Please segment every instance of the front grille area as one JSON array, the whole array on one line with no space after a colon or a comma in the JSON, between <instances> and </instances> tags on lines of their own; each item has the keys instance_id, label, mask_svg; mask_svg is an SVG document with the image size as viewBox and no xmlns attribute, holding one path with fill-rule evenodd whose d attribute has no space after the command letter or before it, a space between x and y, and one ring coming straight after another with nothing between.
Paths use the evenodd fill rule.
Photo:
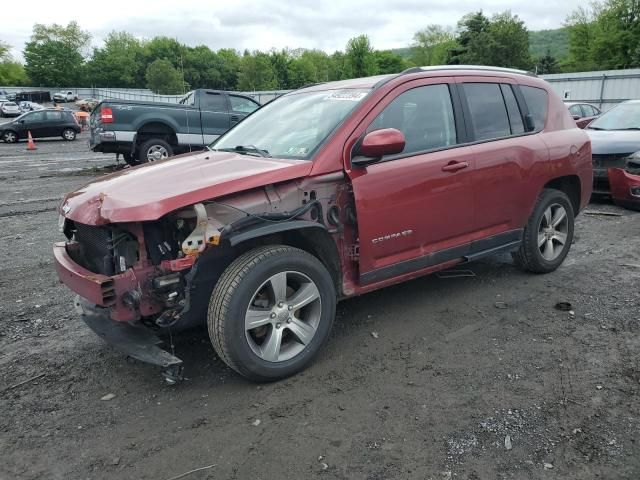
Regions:
<instances>
[{"instance_id":1,"label":"front grille area","mask_svg":"<svg viewBox=\"0 0 640 480\"><path fill-rule=\"evenodd\" d=\"M626 167L625 166L626 159L631 153L625 153L621 154L607 154L605 155L597 154L592 155L593 165L594 169L622 168Z\"/></svg>"},{"instance_id":2,"label":"front grille area","mask_svg":"<svg viewBox=\"0 0 640 480\"><path fill-rule=\"evenodd\" d=\"M80 258L73 258L76 262L92 272L107 275L113 275L115 271L115 264L113 252L114 248L114 235L113 228L109 227L97 227L75 223L74 240L81 246L76 255Z\"/></svg>"}]
</instances>

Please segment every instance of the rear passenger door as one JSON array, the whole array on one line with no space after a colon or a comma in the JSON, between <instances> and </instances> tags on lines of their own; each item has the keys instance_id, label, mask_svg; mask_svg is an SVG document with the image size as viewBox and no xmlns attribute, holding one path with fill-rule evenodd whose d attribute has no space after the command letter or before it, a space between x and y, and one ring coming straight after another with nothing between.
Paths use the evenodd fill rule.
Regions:
<instances>
[{"instance_id":1,"label":"rear passenger door","mask_svg":"<svg viewBox=\"0 0 640 480\"><path fill-rule=\"evenodd\" d=\"M63 127L62 129L63 117L63 112L50 110L45 112L45 121L43 127L41 136L45 137L49 137L60 136L62 133Z\"/></svg>"},{"instance_id":2,"label":"rear passenger door","mask_svg":"<svg viewBox=\"0 0 640 480\"><path fill-rule=\"evenodd\" d=\"M205 145L211 143L230 128L229 108L227 98L227 96L219 92L207 91L202 91L200 95L200 111L203 140Z\"/></svg>"},{"instance_id":3,"label":"rear passenger door","mask_svg":"<svg viewBox=\"0 0 640 480\"><path fill-rule=\"evenodd\" d=\"M474 229L482 240L474 246L474 251L486 250L519 240L535 199L539 193L537 177L544 178L548 156L548 148L535 132L543 129L543 123L536 125L536 131L525 132L525 115L530 113L525 104L518 86L509 79L474 77L459 77L458 82L465 118L465 123L469 132L475 164L473 176L473 203L475 208ZM546 103L541 107L546 112Z\"/></svg>"}]
</instances>

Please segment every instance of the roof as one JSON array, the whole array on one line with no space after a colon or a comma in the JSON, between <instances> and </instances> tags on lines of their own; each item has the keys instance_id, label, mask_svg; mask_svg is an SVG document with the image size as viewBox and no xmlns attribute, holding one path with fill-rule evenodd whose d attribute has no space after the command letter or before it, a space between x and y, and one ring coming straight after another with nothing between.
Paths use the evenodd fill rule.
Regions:
<instances>
[{"instance_id":1,"label":"roof","mask_svg":"<svg viewBox=\"0 0 640 480\"><path fill-rule=\"evenodd\" d=\"M527 71L508 68L474 65L438 65L434 66L413 67L397 74L388 74L322 83L312 85L298 89L291 93L309 92L336 89L372 89L402 75L425 72L432 72L445 73L450 71L454 71L458 73L465 72L471 73L479 71L490 74L512 74L525 75L531 77L536 77L536 75Z\"/></svg>"}]
</instances>

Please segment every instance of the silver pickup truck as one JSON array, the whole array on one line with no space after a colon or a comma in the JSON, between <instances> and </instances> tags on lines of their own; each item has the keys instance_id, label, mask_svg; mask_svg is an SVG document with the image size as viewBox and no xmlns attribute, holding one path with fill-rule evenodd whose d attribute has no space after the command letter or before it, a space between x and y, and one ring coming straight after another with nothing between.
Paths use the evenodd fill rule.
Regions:
<instances>
[{"instance_id":1,"label":"silver pickup truck","mask_svg":"<svg viewBox=\"0 0 640 480\"><path fill-rule=\"evenodd\" d=\"M202 149L260 106L258 102L247 96L228 92L202 89L189 92L177 103L150 102L130 100L103 100L94 110L90 118L90 148L97 152L122 154L125 161L132 165L154 161L184 152Z\"/></svg>"}]
</instances>

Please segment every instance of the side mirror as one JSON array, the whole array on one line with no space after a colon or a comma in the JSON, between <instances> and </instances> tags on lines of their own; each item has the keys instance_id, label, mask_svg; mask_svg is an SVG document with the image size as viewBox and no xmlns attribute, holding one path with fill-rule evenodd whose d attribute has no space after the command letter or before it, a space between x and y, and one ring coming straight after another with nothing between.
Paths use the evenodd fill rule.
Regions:
<instances>
[{"instance_id":1,"label":"side mirror","mask_svg":"<svg viewBox=\"0 0 640 480\"><path fill-rule=\"evenodd\" d=\"M572 115L572 116L574 120L579 120L581 117L578 115Z\"/></svg>"},{"instance_id":2,"label":"side mirror","mask_svg":"<svg viewBox=\"0 0 640 480\"><path fill-rule=\"evenodd\" d=\"M525 124L525 128L527 132L531 132L535 130L535 122L532 115L527 113L524 117Z\"/></svg>"},{"instance_id":3,"label":"side mirror","mask_svg":"<svg viewBox=\"0 0 640 480\"><path fill-rule=\"evenodd\" d=\"M387 128L385 129L376 130L366 134L356 151L354 156L351 161L352 165L357 166L364 166L379 161L383 156L401 153L404 149L405 145L405 138L402 132L394 128Z\"/></svg>"}]
</instances>

